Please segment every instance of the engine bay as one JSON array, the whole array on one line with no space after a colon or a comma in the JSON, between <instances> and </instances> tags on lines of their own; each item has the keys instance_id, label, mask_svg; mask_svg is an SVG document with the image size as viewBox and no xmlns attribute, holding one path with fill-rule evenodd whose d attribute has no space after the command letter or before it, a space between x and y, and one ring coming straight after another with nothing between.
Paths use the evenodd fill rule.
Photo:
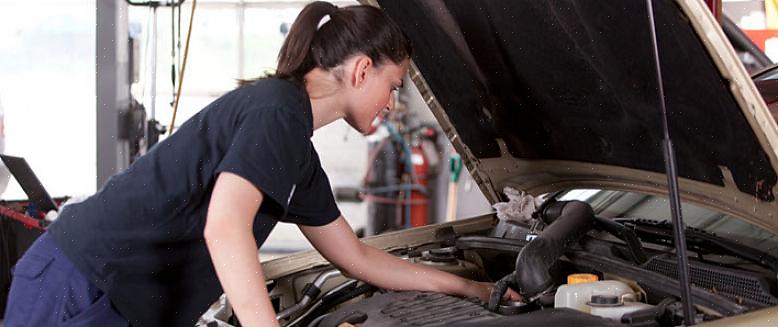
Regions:
<instances>
[{"instance_id":1,"label":"engine bay","mask_svg":"<svg viewBox=\"0 0 778 327\"><path fill-rule=\"evenodd\" d=\"M460 235L442 226L437 241L417 247L396 250L391 253L413 263L434 267L472 280L497 282L490 303L435 293L387 291L344 276L331 266L318 267L272 280L267 286L281 326L515 326L568 326L574 323L579 326L678 326L684 321L676 261L664 224L631 219L606 219L595 216L588 204L576 201L561 201L545 206L531 224L502 220L492 227L479 233ZM764 253L750 252L697 230L699 235L689 232L689 253L689 267L696 322L715 320L778 304L773 258ZM200 320L199 326L240 326L223 297ZM501 294L509 287L522 294L523 302L501 302ZM717 258L736 258L744 263L736 265L717 262Z\"/></svg>"}]
</instances>

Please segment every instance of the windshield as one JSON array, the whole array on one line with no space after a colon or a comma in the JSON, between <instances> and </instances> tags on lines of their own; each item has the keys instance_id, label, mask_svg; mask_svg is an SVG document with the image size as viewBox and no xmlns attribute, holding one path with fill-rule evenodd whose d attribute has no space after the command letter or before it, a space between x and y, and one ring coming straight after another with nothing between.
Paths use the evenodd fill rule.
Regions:
<instances>
[{"instance_id":1,"label":"windshield","mask_svg":"<svg viewBox=\"0 0 778 327\"><path fill-rule=\"evenodd\" d=\"M752 78L754 81L758 81L771 80L778 78L778 65L774 65L769 68L763 70L753 75Z\"/></svg>"},{"instance_id":2,"label":"windshield","mask_svg":"<svg viewBox=\"0 0 778 327\"><path fill-rule=\"evenodd\" d=\"M580 189L569 191L560 196L559 200L579 200L589 203L597 215L608 218L640 218L658 221L671 221L671 215L669 207L669 201L663 197L630 192L603 190ZM726 214L702 207L687 203L682 203L682 212L684 223L689 227L697 228L740 243L744 245L770 253L774 255L778 254L778 236L758 227Z\"/></svg>"}]
</instances>

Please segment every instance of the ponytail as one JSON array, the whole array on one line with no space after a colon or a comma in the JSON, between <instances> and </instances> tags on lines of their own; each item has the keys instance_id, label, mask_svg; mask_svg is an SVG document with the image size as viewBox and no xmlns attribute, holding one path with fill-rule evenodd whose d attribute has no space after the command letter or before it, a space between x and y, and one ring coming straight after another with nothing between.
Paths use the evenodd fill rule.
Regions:
<instances>
[{"instance_id":1,"label":"ponytail","mask_svg":"<svg viewBox=\"0 0 778 327\"><path fill-rule=\"evenodd\" d=\"M306 5L294 22L279 52L276 73L267 77L286 79L302 84L305 75L316 67L329 70L339 65L352 56L362 54L371 58L376 65L381 65L388 60L397 64L410 57L412 49L409 39L391 19L382 11L375 7L363 5L350 6L339 8L327 2L317 1ZM240 81L244 85L253 81ZM329 14L329 20L324 19Z\"/></svg>"},{"instance_id":2,"label":"ponytail","mask_svg":"<svg viewBox=\"0 0 778 327\"><path fill-rule=\"evenodd\" d=\"M289 78L297 80L301 80L303 75L313 68L312 63L308 55L317 32L319 24L326 15L333 15L339 8L329 2L317 1L308 5L303 9L294 22L279 52L278 59L278 63L275 76L279 78Z\"/></svg>"}]
</instances>

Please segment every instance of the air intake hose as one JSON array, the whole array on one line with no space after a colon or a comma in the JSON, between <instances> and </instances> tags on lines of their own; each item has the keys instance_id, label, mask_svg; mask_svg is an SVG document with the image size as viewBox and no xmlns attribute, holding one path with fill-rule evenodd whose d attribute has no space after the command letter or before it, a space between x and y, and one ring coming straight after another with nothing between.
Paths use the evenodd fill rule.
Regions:
<instances>
[{"instance_id":1,"label":"air intake hose","mask_svg":"<svg viewBox=\"0 0 778 327\"><path fill-rule=\"evenodd\" d=\"M516 261L514 280L518 291L526 300L554 286L549 271L550 266L571 246L592 228L594 220L593 210L588 204L578 201L569 202L557 202L550 205L545 209L541 216L547 226L540 235L528 243L520 252Z\"/></svg>"},{"instance_id":2,"label":"air intake hose","mask_svg":"<svg viewBox=\"0 0 778 327\"><path fill-rule=\"evenodd\" d=\"M540 216L547 225L540 235L528 243L520 252L516 261L515 271L498 282L495 286L489 305L490 309L497 306L507 287L512 287L527 301L531 300L554 285L549 269L561 255L573 245L593 227L594 214L590 205L580 201L569 201L552 203L544 209Z\"/></svg>"}]
</instances>

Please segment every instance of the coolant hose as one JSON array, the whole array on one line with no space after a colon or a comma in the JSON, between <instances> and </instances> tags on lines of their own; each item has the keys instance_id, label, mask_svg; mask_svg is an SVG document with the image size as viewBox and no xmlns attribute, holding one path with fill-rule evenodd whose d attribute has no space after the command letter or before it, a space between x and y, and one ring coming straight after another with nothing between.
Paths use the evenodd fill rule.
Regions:
<instances>
[{"instance_id":1,"label":"coolant hose","mask_svg":"<svg viewBox=\"0 0 778 327\"><path fill-rule=\"evenodd\" d=\"M553 286L553 280L548 270L558 258L593 227L594 214L590 205L580 201L571 201L567 202L557 202L550 205L545 209L541 216L548 226L544 229L540 235L528 243L520 252L517 258L514 275L514 284L518 293L526 300L532 299L537 295L547 290Z\"/></svg>"}]
</instances>

